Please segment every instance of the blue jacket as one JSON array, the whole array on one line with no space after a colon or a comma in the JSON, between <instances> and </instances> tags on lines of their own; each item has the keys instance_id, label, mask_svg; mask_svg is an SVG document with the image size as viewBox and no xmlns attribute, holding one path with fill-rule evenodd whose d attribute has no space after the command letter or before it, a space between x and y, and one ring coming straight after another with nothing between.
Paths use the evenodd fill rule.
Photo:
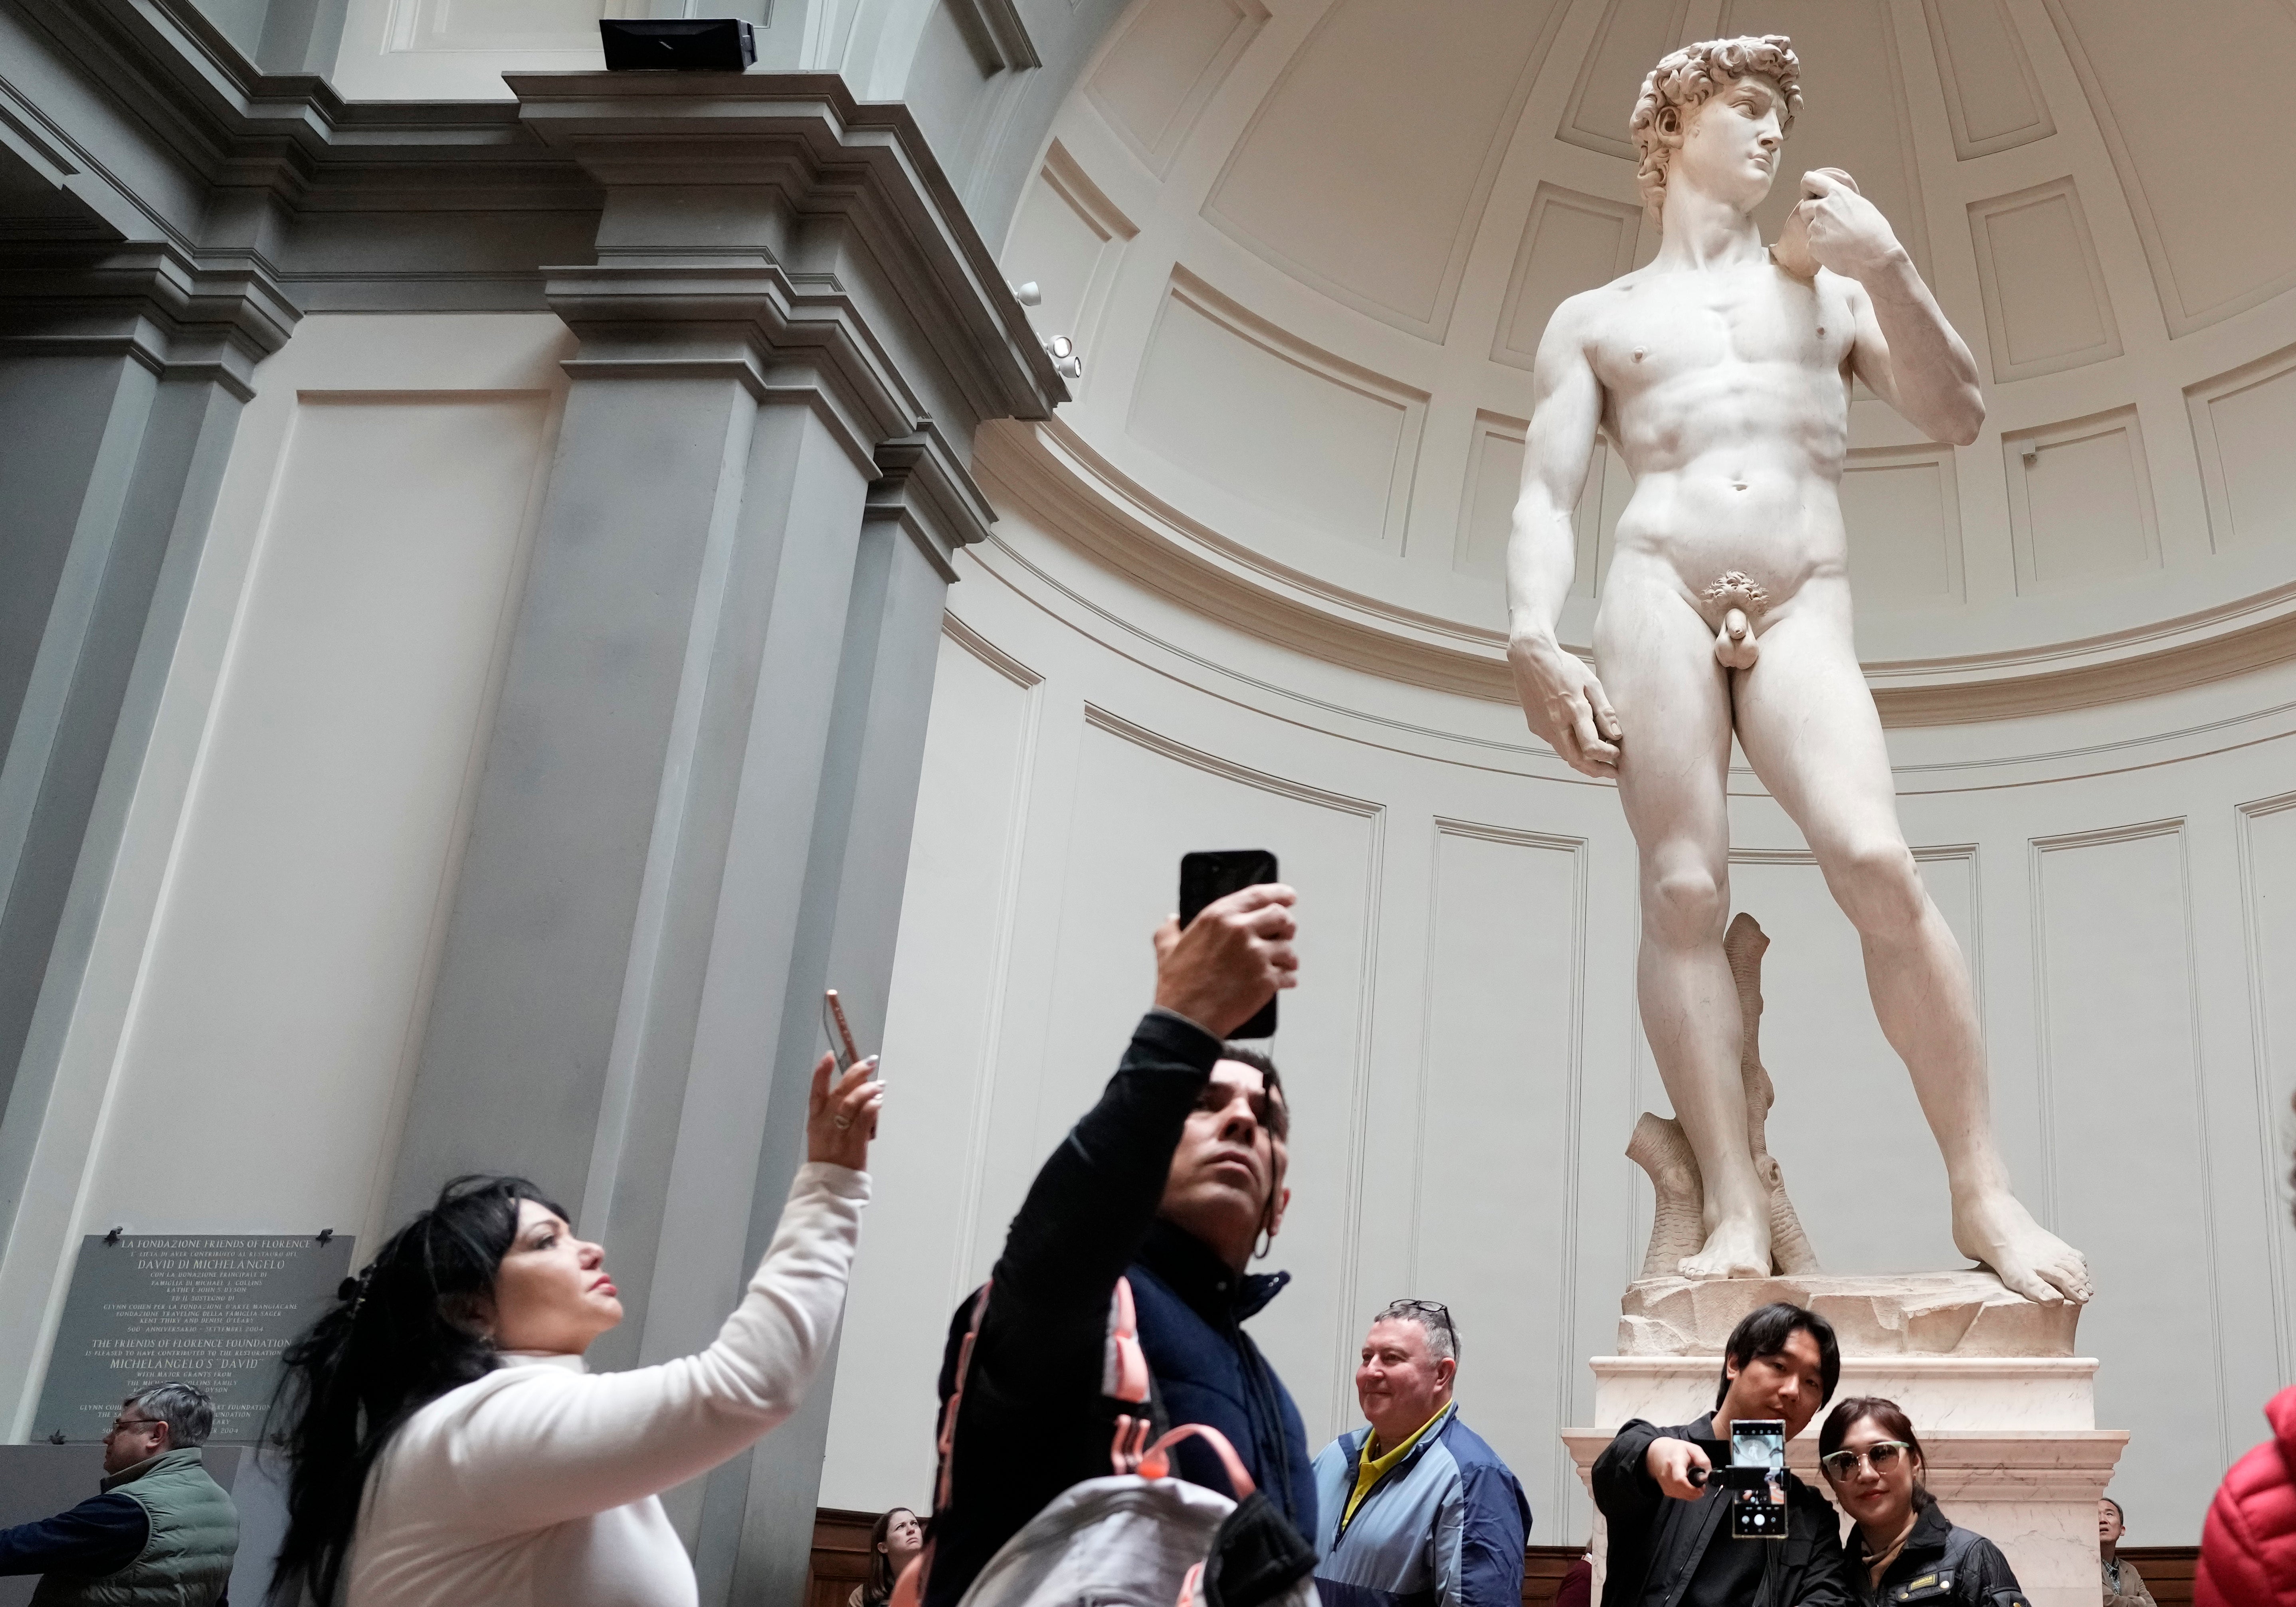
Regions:
<instances>
[{"instance_id":1,"label":"blue jacket","mask_svg":"<svg viewBox=\"0 0 2296 1607\"><path fill-rule=\"evenodd\" d=\"M1408 1454L1366 1494L1350 1521L1344 1519L1369 1428L1339 1437L1319 1454L1315 1464L1317 1510L1316 1582L1324 1607L1519 1607L1531 1515L1519 1481L1490 1447L1460 1421L1455 1403L1416 1441Z\"/></svg>"},{"instance_id":2,"label":"blue jacket","mask_svg":"<svg viewBox=\"0 0 2296 1607\"><path fill-rule=\"evenodd\" d=\"M1269 1499L1305 1537L1313 1535L1316 1519L1316 1487L1301 1416L1290 1393L1241 1324L1261 1310L1289 1283L1289 1273L1237 1275L1204 1244L1160 1218L1151 1227L1128 1275L1133 1290L1141 1345L1169 1423L1203 1423L1222 1431ZM1176 1472L1191 1481L1232 1495L1216 1454L1193 1439L1176 1447Z\"/></svg>"}]
</instances>

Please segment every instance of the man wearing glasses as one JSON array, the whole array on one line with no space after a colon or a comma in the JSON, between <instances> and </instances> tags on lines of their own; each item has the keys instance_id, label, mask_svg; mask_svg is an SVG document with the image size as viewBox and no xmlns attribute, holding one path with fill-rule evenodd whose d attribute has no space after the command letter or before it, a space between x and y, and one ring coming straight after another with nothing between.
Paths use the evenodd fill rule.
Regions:
<instances>
[{"instance_id":1,"label":"man wearing glasses","mask_svg":"<svg viewBox=\"0 0 2296 1607\"><path fill-rule=\"evenodd\" d=\"M104 1441L102 1493L47 1519L0 1530L0 1575L44 1574L36 1599L44 1605L146 1602L208 1607L223 1603L238 1543L238 1517L230 1496L203 1470L201 1447L212 1428L213 1410L207 1394L187 1382L154 1384L127 1399Z\"/></svg>"},{"instance_id":2,"label":"man wearing glasses","mask_svg":"<svg viewBox=\"0 0 2296 1607\"><path fill-rule=\"evenodd\" d=\"M1317 1515L1316 1584L1325 1607L1519 1607L1531 1515L1519 1481L1491 1447L1461 1421L1453 1397L1460 1349L1456 1326L1445 1305L1429 1300L1398 1300L1377 1314L1362 1348L1355 1382L1368 1429L1340 1436L1319 1454L1315 1464Z\"/></svg>"},{"instance_id":3,"label":"man wearing glasses","mask_svg":"<svg viewBox=\"0 0 2296 1607\"><path fill-rule=\"evenodd\" d=\"M1667 1428L1629 1421L1595 1461L1590 1482L1607 1526L1607 1562L1602 1607L1848 1607L1857 1599L1845 1568L1836 1513L1824 1496L1782 1470L1787 1517L1783 1539L1734 1536L1730 1508L1734 1493L1711 1476L1717 1465L1731 1464L1734 1423L1780 1420L1788 1442L1805 1429L1839 1382L1841 1362L1836 1335L1824 1316L1790 1304L1773 1303L1749 1314L1729 1335L1715 1411L1690 1423Z\"/></svg>"}]
</instances>

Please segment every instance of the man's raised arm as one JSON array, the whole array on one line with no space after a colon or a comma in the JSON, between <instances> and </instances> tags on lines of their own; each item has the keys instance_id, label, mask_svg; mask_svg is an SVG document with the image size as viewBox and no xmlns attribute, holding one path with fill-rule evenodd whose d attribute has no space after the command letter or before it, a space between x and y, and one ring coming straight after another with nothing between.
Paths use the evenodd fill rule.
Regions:
<instances>
[{"instance_id":1,"label":"man's raised arm","mask_svg":"<svg viewBox=\"0 0 2296 1607\"><path fill-rule=\"evenodd\" d=\"M1855 282L1864 293L1853 294L1858 327L1852 366L1874 391L1931 439L1964 447L1974 442L1987 415L1974 357L1945 316L1884 216L1837 169L1816 169L1803 176L1805 198L1795 211L1807 230L1809 253L1821 266Z\"/></svg>"},{"instance_id":2,"label":"man's raised arm","mask_svg":"<svg viewBox=\"0 0 2296 1607\"><path fill-rule=\"evenodd\" d=\"M1576 537L1571 519L1583 487L1602 414L1602 390L1584 349L1584 298L1572 298L1557 309L1542 338L1533 374L1534 409L1528 430L1521 486L1505 554L1510 665L1529 727L1576 769L1598 778L1614 775L1621 729L1589 668L1556 642L1556 626L1575 569Z\"/></svg>"}]
</instances>

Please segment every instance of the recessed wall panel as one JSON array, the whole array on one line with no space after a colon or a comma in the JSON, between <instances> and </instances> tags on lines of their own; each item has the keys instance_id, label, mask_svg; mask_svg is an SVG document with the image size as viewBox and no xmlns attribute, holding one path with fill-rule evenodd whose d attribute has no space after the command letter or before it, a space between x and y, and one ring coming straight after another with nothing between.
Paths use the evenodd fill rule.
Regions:
<instances>
[{"instance_id":1,"label":"recessed wall panel","mask_svg":"<svg viewBox=\"0 0 2296 1607\"><path fill-rule=\"evenodd\" d=\"M882 1053L902 1110L886 1121L872 1152L871 1255L856 1264L840 1357L881 1386L836 1393L820 1500L827 1505L874 1506L882 1491L926 1488L933 1472L931 1434L886 1435L885 1423L932 1423L942 1334L913 1318L919 1307L951 1310L997 1248L972 1238L986 1136L999 1090L1001 1030L1021 853L1028 836L1039 695L1036 675L953 619L939 646L916 816Z\"/></svg>"},{"instance_id":2,"label":"recessed wall panel","mask_svg":"<svg viewBox=\"0 0 2296 1607\"><path fill-rule=\"evenodd\" d=\"M1417 1141L1414 1259L1409 1288L1360 1291L1357 1324L1393 1297L1416 1296L1443 1300L1456 1316L1472 1370L1473 1421L1546 1509L1559 1498L1570 1466L1555 1437L1585 1359L1566 1349L1572 1332L1582 977L1582 843L1464 823L1438 821L1431 919L1425 951L1426 1023ZM1382 1172L1392 1167L1393 1145L1381 1144Z\"/></svg>"},{"instance_id":3,"label":"recessed wall panel","mask_svg":"<svg viewBox=\"0 0 2296 1607\"><path fill-rule=\"evenodd\" d=\"M151 1231L273 1232L298 1221L350 1228L367 1210L410 1071L487 712L550 406L542 394L305 398L297 409L202 747L111 1099L122 1114L101 1141L93 1199ZM189 1186L181 1168L152 1164L153 1134L163 1129L169 1152L200 1158ZM285 1143L265 1113L298 1111ZM259 1194L232 1185L251 1170L265 1177Z\"/></svg>"},{"instance_id":4,"label":"recessed wall panel","mask_svg":"<svg viewBox=\"0 0 2296 1607\"><path fill-rule=\"evenodd\" d=\"M1955 601L1962 594L1962 560L1957 489L1951 447L1933 447L1915 448L1853 449L1840 489L1849 547L1852 586L1861 608L1892 608Z\"/></svg>"},{"instance_id":5,"label":"recessed wall panel","mask_svg":"<svg viewBox=\"0 0 2296 1607\"><path fill-rule=\"evenodd\" d=\"M2213 544L2218 548L2285 538L2296 531L2296 348L2290 348L2186 389L2185 396L2207 493Z\"/></svg>"},{"instance_id":6,"label":"recessed wall panel","mask_svg":"<svg viewBox=\"0 0 2296 1607\"><path fill-rule=\"evenodd\" d=\"M2055 131L2005 0L1923 0L1958 160L1966 160L2049 136Z\"/></svg>"},{"instance_id":7,"label":"recessed wall panel","mask_svg":"<svg viewBox=\"0 0 2296 1607\"><path fill-rule=\"evenodd\" d=\"M1159 175L1168 171L1195 118L1269 14L1257 0L1150 0L1138 12L1088 82L1086 93L1115 127Z\"/></svg>"},{"instance_id":8,"label":"recessed wall panel","mask_svg":"<svg viewBox=\"0 0 2296 1607\"><path fill-rule=\"evenodd\" d=\"M2084 214L2071 180L2068 178L1971 204L1969 212L1997 381L2047 373L2120 355L2122 344Z\"/></svg>"},{"instance_id":9,"label":"recessed wall panel","mask_svg":"<svg viewBox=\"0 0 2296 1607\"><path fill-rule=\"evenodd\" d=\"M2011 489L2012 531L2021 586L2046 587L2150 567L2160 560L2151 488L2135 409L2129 408L2003 439Z\"/></svg>"},{"instance_id":10,"label":"recessed wall panel","mask_svg":"<svg viewBox=\"0 0 2296 1607\"><path fill-rule=\"evenodd\" d=\"M1144 361L1128 424L1134 437L1217 486L1323 533L1371 546L1399 546L1401 519L1426 398L1298 342L1183 275L1175 280Z\"/></svg>"},{"instance_id":11,"label":"recessed wall panel","mask_svg":"<svg viewBox=\"0 0 2296 1607\"><path fill-rule=\"evenodd\" d=\"M2132 1451L2115 1475L2114 1489L2166 1532L2195 1533L2224 1464L2223 1410L2213 1367L2175 1367L2175 1388L2162 1388L2161 1358L2215 1357L2219 1343L2212 1276L2216 1253L2195 1024L2189 899L2182 827L2173 823L2036 842L2032 872L2043 1038L2045 1112L2054 1181L2054 1227L2088 1259L2098 1296L2081 1316L2081 1349L2102 1362L2096 1382L2097 1422L2130 1430Z\"/></svg>"},{"instance_id":12,"label":"recessed wall panel","mask_svg":"<svg viewBox=\"0 0 2296 1607\"><path fill-rule=\"evenodd\" d=\"M1447 0L1446 27L1427 27L1420 0L1336 0L1263 104L1206 205L1206 217L1250 248L1382 320L1440 340L1483 200L1557 8L1554 0Z\"/></svg>"}]
</instances>

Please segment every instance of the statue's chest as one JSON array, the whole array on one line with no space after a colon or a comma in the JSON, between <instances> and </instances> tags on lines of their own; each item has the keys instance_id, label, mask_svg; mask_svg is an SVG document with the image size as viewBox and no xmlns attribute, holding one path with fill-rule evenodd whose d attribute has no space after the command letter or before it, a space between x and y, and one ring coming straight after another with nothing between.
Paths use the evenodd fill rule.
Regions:
<instances>
[{"instance_id":1,"label":"statue's chest","mask_svg":"<svg viewBox=\"0 0 2296 1607\"><path fill-rule=\"evenodd\" d=\"M1831 288L1805 285L1775 272L1704 282L1697 275L1672 275L1617 298L1593 353L1598 378L1612 391L1632 393L1673 379L1729 366L1784 365L1823 372L1838 366L1849 350L1854 334L1847 300Z\"/></svg>"}]
</instances>

